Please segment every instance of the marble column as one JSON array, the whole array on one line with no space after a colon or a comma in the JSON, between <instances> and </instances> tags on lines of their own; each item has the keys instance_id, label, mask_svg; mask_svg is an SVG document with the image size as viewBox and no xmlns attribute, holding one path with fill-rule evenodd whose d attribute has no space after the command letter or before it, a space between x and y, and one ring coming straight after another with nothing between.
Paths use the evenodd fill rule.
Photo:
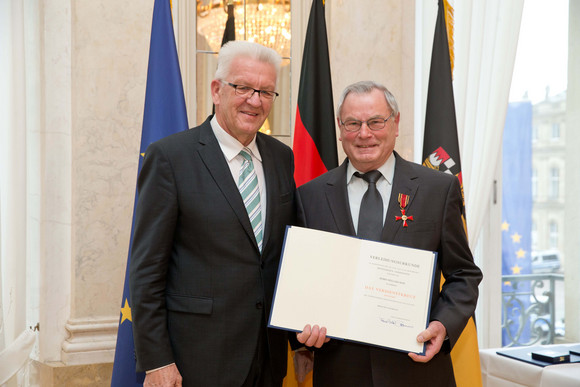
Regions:
<instances>
[{"instance_id":1,"label":"marble column","mask_svg":"<svg viewBox=\"0 0 580 387\"><path fill-rule=\"evenodd\" d=\"M40 234L39 346L30 385L54 386L61 385L109 385L112 367L130 233L142 120L153 1L119 2L102 0L90 1L50 0L42 2L40 9L42 120L40 132L40 170L36 171L40 184L40 207L38 211Z\"/></svg>"}]
</instances>

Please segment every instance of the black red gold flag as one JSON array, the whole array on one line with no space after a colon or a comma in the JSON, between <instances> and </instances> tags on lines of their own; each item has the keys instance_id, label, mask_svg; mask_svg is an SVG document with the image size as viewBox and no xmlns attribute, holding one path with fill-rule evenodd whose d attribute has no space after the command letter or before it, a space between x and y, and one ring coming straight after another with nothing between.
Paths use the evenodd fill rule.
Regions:
<instances>
[{"instance_id":1,"label":"black red gold flag","mask_svg":"<svg viewBox=\"0 0 580 387\"><path fill-rule=\"evenodd\" d=\"M295 159L295 179L297 187L301 185L338 165L335 125L328 45L323 0L313 0L308 23L302 62L294 133L293 148Z\"/></svg>"},{"instance_id":2,"label":"black red gold flag","mask_svg":"<svg viewBox=\"0 0 580 387\"><path fill-rule=\"evenodd\" d=\"M337 150L331 78L327 35L323 0L313 0L308 23L303 54L299 87L293 144L293 149L295 160L295 181L297 186L304 184L338 165L338 154ZM292 359L292 353L289 346L287 376L284 381L284 387L305 387L312 386L312 373L309 374L304 382L298 382L295 377L294 366Z\"/></svg>"}]
</instances>

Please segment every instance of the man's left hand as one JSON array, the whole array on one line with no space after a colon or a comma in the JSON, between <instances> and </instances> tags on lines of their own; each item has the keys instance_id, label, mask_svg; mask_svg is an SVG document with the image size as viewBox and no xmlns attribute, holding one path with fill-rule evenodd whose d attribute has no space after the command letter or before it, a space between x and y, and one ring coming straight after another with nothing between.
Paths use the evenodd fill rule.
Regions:
<instances>
[{"instance_id":1,"label":"man's left hand","mask_svg":"<svg viewBox=\"0 0 580 387\"><path fill-rule=\"evenodd\" d=\"M426 343L426 348L424 356L413 353L408 354L414 362L425 363L429 361L439 352L447 334L446 329L440 321L431 321L427 329L420 333L417 337L417 341L420 343Z\"/></svg>"},{"instance_id":2,"label":"man's left hand","mask_svg":"<svg viewBox=\"0 0 580 387\"><path fill-rule=\"evenodd\" d=\"M302 332L296 333L297 339L300 343L304 344L309 347L313 346L317 348L321 348L323 344L328 342L331 338L326 337L326 327L319 327L317 324L311 327L308 323L304 328Z\"/></svg>"}]
</instances>

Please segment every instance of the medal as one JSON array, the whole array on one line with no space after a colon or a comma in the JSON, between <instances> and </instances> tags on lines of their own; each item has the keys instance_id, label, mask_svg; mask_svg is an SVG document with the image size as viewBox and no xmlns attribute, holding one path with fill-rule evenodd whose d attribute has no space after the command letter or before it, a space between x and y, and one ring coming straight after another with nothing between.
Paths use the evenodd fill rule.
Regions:
<instances>
[{"instance_id":1,"label":"medal","mask_svg":"<svg viewBox=\"0 0 580 387\"><path fill-rule=\"evenodd\" d=\"M402 216L395 216L396 220L397 221L402 220L403 222L403 227L408 227L408 225L407 221L412 221L414 220L412 215L407 215L406 212L406 207L409 202L409 195L399 193L398 197L398 201L400 206Z\"/></svg>"}]
</instances>

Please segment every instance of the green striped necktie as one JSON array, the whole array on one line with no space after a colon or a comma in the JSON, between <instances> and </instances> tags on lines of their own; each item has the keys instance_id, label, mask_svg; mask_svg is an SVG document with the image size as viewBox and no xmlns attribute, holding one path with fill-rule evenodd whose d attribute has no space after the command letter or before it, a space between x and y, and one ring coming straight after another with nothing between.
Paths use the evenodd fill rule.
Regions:
<instances>
[{"instance_id":1,"label":"green striped necktie","mask_svg":"<svg viewBox=\"0 0 580 387\"><path fill-rule=\"evenodd\" d=\"M262 222L262 214L260 200L260 193L257 176L255 172L250 150L248 148L244 148L239 154L244 158L240 171L238 187L249 217L249 218L260 251L262 251L263 227Z\"/></svg>"}]
</instances>

